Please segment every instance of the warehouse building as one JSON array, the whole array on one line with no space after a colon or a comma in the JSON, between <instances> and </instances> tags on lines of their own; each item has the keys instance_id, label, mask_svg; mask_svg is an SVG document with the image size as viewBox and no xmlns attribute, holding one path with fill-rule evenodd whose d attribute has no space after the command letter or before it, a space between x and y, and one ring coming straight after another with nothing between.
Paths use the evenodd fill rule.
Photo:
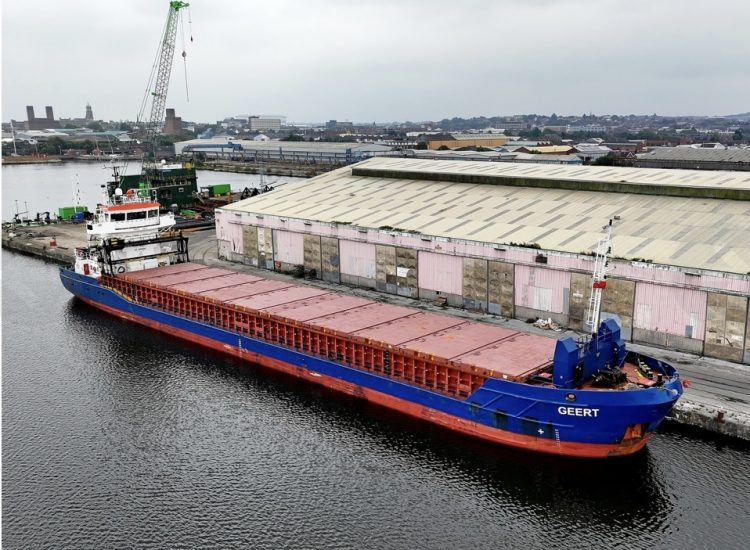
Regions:
<instances>
[{"instance_id":1,"label":"warehouse building","mask_svg":"<svg viewBox=\"0 0 750 550\"><path fill-rule=\"evenodd\" d=\"M229 139L225 137L195 139L174 143L175 155L185 155L201 152L209 159L247 161L261 160L266 161L283 161L305 163L337 164L354 162L392 151L394 147L369 143L282 141L259 141L244 139Z\"/></svg>"},{"instance_id":2,"label":"warehouse building","mask_svg":"<svg viewBox=\"0 0 750 550\"><path fill-rule=\"evenodd\" d=\"M501 134L478 134L472 133L470 134L456 133L445 135L435 135L427 136L426 142L429 150L437 150L441 148L455 149L469 147L478 147L491 148L506 145L510 139L506 136Z\"/></svg>"},{"instance_id":3,"label":"warehouse building","mask_svg":"<svg viewBox=\"0 0 750 550\"><path fill-rule=\"evenodd\" d=\"M639 154L633 164L637 167L652 168L678 168L702 170L717 170L750 171L750 148L726 148L722 149L683 147L658 147L647 153Z\"/></svg>"},{"instance_id":4,"label":"warehouse building","mask_svg":"<svg viewBox=\"0 0 750 550\"><path fill-rule=\"evenodd\" d=\"M273 191L217 210L218 253L224 258L270 269L291 270L303 265L307 275L335 282L517 318L551 318L574 329L583 330L593 267L592 251L609 219L614 219L612 269L603 303L604 318L617 318L629 340L750 364L750 321L747 310L750 293L750 175L742 173L384 158L375 158L304 181L287 184Z\"/></svg>"}]
</instances>

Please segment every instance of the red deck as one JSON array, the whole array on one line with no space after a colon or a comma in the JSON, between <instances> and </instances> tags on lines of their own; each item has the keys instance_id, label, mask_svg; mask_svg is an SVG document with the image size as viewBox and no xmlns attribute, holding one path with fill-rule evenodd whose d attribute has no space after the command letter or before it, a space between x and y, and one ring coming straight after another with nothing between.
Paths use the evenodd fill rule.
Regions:
<instances>
[{"instance_id":1,"label":"red deck","mask_svg":"<svg viewBox=\"0 0 750 550\"><path fill-rule=\"evenodd\" d=\"M254 276L242 274L235 274L229 275L225 274L218 277L214 277L207 279L176 284L171 287L184 292L198 293L232 287L260 280L260 278Z\"/></svg>"},{"instance_id":2,"label":"red deck","mask_svg":"<svg viewBox=\"0 0 750 550\"><path fill-rule=\"evenodd\" d=\"M456 318L334 293L318 288L238 273L227 270L187 263L122 274L118 279L142 284L146 283L169 290L178 290L199 299L206 297L226 303L270 314L278 318L304 323L309 327L324 328L334 333L351 335L360 341L377 343L382 349L405 350L399 353L418 353L420 357L448 361L462 369L488 371L504 378L522 380L551 363L556 342L552 339L520 333L506 328L467 321Z\"/></svg>"},{"instance_id":3,"label":"red deck","mask_svg":"<svg viewBox=\"0 0 750 550\"><path fill-rule=\"evenodd\" d=\"M232 303L251 309L264 311L268 308L279 305L292 303L296 301L327 293L327 291L317 288L301 286L291 286L284 288L248 297L232 300Z\"/></svg>"},{"instance_id":4,"label":"red deck","mask_svg":"<svg viewBox=\"0 0 750 550\"><path fill-rule=\"evenodd\" d=\"M267 312L287 318L302 321L309 321L318 318L337 313L341 314L345 311L376 303L366 299L331 293L327 293L318 296L272 307L266 309Z\"/></svg>"},{"instance_id":5,"label":"red deck","mask_svg":"<svg viewBox=\"0 0 750 550\"><path fill-rule=\"evenodd\" d=\"M417 339L406 342L403 346L424 353L428 353L450 359L478 350L490 345L495 344L518 333L505 329L489 325L485 325L466 322Z\"/></svg>"},{"instance_id":6,"label":"red deck","mask_svg":"<svg viewBox=\"0 0 750 550\"><path fill-rule=\"evenodd\" d=\"M157 202L135 202L131 203L123 204L104 207L103 210L110 212L115 211L120 211L137 210L151 208L159 208L160 204Z\"/></svg>"},{"instance_id":7,"label":"red deck","mask_svg":"<svg viewBox=\"0 0 750 550\"><path fill-rule=\"evenodd\" d=\"M200 295L221 301L235 303L234 301L243 298L292 286L290 283L273 280L260 279L251 282L229 287L218 288L214 290L203 290Z\"/></svg>"},{"instance_id":8,"label":"red deck","mask_svg":"<svg viewBox=\"0 0 750 550\"><path fill-rule=\"evenodd\" d=\"M192 263L180 263L166 266L124 273L118 275L118 278L133 281L149 281L156 277L178 273L202 269L206 269L206 266Z\"/></svg>"},{"instance_id":9,"label":"red deck","mask_svg":"<svg viewBox=\"0 0 750 550\"><path fill-rule=\"evenodd\" d=\"M344 333L351 334L362 329L379 325L379 324L418 313L414 310L402 307L379 303L373 303L357 308L331 314L312 320L310 324L335 330Z\"/></svg>"},{"instance_id":10,"label":"red deck","mask_svg":"<svg viewBox=\"0 0 750 550\"><path fill-rule=\"evenodd\" d=\"M525 378L541 368L549 364L552 359L556 343L555 339L520 333L516 333L513 336L465 354L454 359L455 361L485 369L490 369L510 377L519 378Z\"/></svg>"},{"instance_id":11,"label":"red deck","mask_svg":"<svg viewBox=\"0 0 750 550\"><path fill-rule=\"evenodd\" d=\"M147 280L151 283L164 287L168 287L174 285L196 281L201 281L216 278L226 274L226 270L215 268L203 268L205 269L193 270L179 273L167 274L161 276L151 277Z\"/></svg>"},{"instance_id":12,"label":"red deck","mask_svg":"<svg viewBox=\"0 0 750 550\"><path fill-rule=\"evenodd\" d=\"M427 353L433 352L423 349L416 343L417 339L427 337L447 328L467 323L466 321L459 319L442 315L420 312L403 307L408 316L366 328L355 333L355 334L378 341L382 341L394 345L398 345L406 343L415 343L415 347L405 346L416 351L423 351Z\"/></svg>"}]
</instances>

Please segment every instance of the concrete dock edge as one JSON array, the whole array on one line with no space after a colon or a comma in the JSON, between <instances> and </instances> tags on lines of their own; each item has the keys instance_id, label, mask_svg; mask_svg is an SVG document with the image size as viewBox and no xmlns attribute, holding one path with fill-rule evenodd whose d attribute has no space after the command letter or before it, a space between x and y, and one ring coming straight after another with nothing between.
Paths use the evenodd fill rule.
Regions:
<instances>
[{"instance_id":1,"label":"concrete dock edge","mask_svg":"<svg viewBox=\"0 0 750 550\"><path fill-rule=\"evenodd\" d=\"M61 264L71 264L74 262L75 254L74 250L66 247L53 246L43 244L25 239L21 239L3 235L2 240L2 247L22 253L34 256Z\"/></svg>"},{"instance_id":2,"label":"concrete dock edge","mask_svg":"<svg viewBox=\"0 0 750 550\"><path fill-rule=\"evenodd\" d=\"M750 441L750 416L734 411L725 411L720 408L708 406L691 400L689 395L683 395L668 416L668 420L684 425L701 428L707 431L742 440Z\"/></svg>"}]
</instances>

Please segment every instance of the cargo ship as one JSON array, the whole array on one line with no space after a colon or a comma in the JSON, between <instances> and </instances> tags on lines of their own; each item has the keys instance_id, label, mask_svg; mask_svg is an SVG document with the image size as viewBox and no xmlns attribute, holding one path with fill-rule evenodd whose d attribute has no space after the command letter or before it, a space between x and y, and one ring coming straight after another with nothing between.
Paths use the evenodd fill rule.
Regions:
<instances>
[{"instance_id":1,"label":"cargo ship","mask_svg":"<svg viewBox=\"0 0 750 550\"><path fill-rule=\"evenodd\" d=\"M599 322L597 309L591 336L557 340L496 326L345 295L314 287L190 263L186 238L173 231L174 218L161 213L147 191L118 189L99 206L87 227L88 244L77 249L75 266L59 269L63 286L79 299L110 314L340 392L346 393L470 436L526 450L565 456L601 458L631 454L641 450L683 392L679 375L672 366L654 358L627 350L615 320ZM596 306L607 280L603 275L606 262L597 257L600 272L593 277L592 305Z\"/></svg>"}]
</instances>

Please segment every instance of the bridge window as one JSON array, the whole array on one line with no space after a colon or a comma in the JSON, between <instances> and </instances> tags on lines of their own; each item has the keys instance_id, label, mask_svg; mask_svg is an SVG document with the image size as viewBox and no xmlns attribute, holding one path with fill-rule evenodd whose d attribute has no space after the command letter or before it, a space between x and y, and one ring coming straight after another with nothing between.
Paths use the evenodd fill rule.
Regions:
<instances>
[{"instance_id":1,"label":"bridge window","mask_svg":"<svg viewBox=\"0 0 750 550\"><path fill-rule=\"evenodd\" d=\"M158 209L153 209L148 211L148 217L150 218L154 218L159 216L159 212Z\"/></svg>"},{"instance_id":2,"label":"bridge window","mask_svg":"<svg viewBox=\"0 0 750 550\"><path fill-rule=\"evenodd\" d=\"M130 220L137 220L146 219L146 211L136 211L132 212L127 213L127 219Z\"/></svg>"},{"instance_id":3,"label":"bridge window","mask_svg":"<svg viewBox=\"0 0 750 550\"><path fill-rule=\"evenodd\" d=\"M111 216L111 221L115 222L118 221L125 221L125 213L112 213Z\"/></svg>"}]
</instances>

